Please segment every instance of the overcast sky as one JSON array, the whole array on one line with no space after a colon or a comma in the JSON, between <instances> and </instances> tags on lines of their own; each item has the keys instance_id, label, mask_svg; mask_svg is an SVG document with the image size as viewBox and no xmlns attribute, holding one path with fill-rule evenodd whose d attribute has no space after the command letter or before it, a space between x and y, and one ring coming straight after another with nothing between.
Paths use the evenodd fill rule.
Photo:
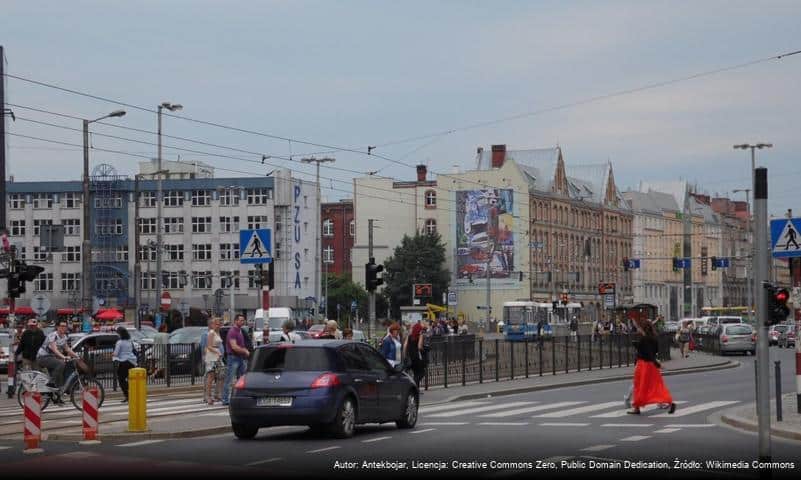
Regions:
<instances>
[{"instance_id":1,"label":"overcast sky","mask_svg":"<svg viewBox=\"0 0 801 480\"><path fill-rule=\"evenodd\" d=\"M374 171L400 179L414 179L413 164L426 163L435 173L475 167L475 147L505 143L511 150L561 145L567 164L612 163L619 188L636 187L639 181L690 179L712 195L750 186L750 154L732 149L733 143L772 142L775 148L758 152L757 164L769 167L770 212L777 215L792 207L801 217L801 161L801 54L629 94L471 129L465 127L732 66L801 49L801 4L797 1L546 2L542 1L327 1L323 2L101 1L38 2L5 0L0 25L0 44L6 48L7 73L153 110L162 101L181 103L186 108L178 115L272 135L362 151L377 144L376 153L396 161L344 151L330 152L338 168L360 172ZM297 159L323 148L164 117L164 133L243 150L251 154L166 139L163 143L200 152L164 150L164 159L200 160L222 168L265 174L280 164L304 173L314 171L301 163L272 158L262 167L258 153ZM10 133L81 145L80 121L23 109L27 107L94 119L120 106L11 78L7 79L7 101L19 119L8 123ZM10 174L18 180L80 180L82 160L81 148L10 136ZM92 146L155 157L155 135L93 124L92 131L140 140L142 145L93 135ZM323 186L330 201L350 196L353 172L322 168ZM91 164L110 163L122 174L133 174L140 158L94 150ZM124 106L129 115L109 123L155 132L156 114ZM383 146L400 140L450 131L454 133ZM76 131L34 124L27 120L60 124ZM216 176L242 176L219 170Z\"/></svg>"}]
</instances>

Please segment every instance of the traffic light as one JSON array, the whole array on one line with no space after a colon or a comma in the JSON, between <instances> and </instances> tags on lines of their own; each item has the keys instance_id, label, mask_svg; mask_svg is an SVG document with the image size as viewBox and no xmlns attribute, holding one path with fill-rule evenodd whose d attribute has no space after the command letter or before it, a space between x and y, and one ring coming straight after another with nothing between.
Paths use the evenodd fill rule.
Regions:
<instances>
[{"instance_id":1,"label":"traffic light","mask_svg":"<svg viewBox=\"0 0 801 480\"><path fill-rule=\"evenodd\" d=\"M8 295L12 298L17 298L26 292L26 282L34 281L44 270L43 267L32 265L28 265L21 261L18 260L14 262L13 268L13 272L9 272L8 277Z\"/></svg>"},{"instance_id":2,"label":"traffic light","mask_svg":"<svg viewBox=\"0 0 801 480\"><path fill-rule=\"evenodd\" d=\"M8 277L8 294L10 298L17 298L21 296L21 293L24 293L24 283L20 282L20 277L18 272L11 272Z\"/></svg>"},{"instance_id":3,"label":"traffic light","mask_svg":"<svg viewBox=\"0 0 801 480\"><path fill-rule=\"evenodd\" d=\"M378 274L383 271L383 265L377 265L374 258L370 256L369 262L365 266L365 279L366 289L369 291L375 291L378 286L383 284L383 279L378 277Z\"/></svg>"},{"instance_id":4,"label":"traffic light","mask_svg":"<svg viewBox=\"0 0 801 480\"><path fill-rule=\"evenodd\" d=\"M672 263L673 267L673 271L676 272L680 270L679 258L677 257L673 257Z\"/></svg>"},{"instance_id":5,"label":"traffic light","mask_svg":"<svg viewBox=\"0 0 801 480\"><path fill-rule=\"evenodd\" d=\"M43 267L32 265L27 265L20 262L20 266L18 268L19 275L22 282L31 282L35 280L45 269ZM24 292L24 285L23 290Z\"/></svg>"},{"instance_id":6,"label":"traffic light","mask_svg":"<svg viewBox=\"0 0 801 480\"><path fill-rule=\"evenodd\" d=\"M628 271L629 269L629 261L628 257L624 257L623 260L623 265L624 271Z\"/></svg>"},{"instance_id":7,"label":"traffic light","mask_svg":"<svg viewBox=\"0 0 801 480\"><path fill-rule=\"evenodd\" d=\"M566 305L570 302L569 301L568 293L564 292L561 295L561 301L562 305Z\"/></svg>"},{"instance_id":8,"label":"traffic light","mask_svg":"<svg viewBox=\"0 0 801 480\"><path fill-rule=\"evenodd\" d=\"M258 277L257 278L257 282L258 286L263 287L267 287L271 290L274 290L274 272L273 263L268 263L266 269L262 268Z\"/></svg>"},{"instance_id":9,"label":"traffic light","mask_svg":"<svg viewBox=\"0 0 801 480\"><path fill-rule=\"evenodd\" d=\"M711 268L713 271L717 270L717 257L713 256L712 258L711 256Z\"/></svg>"},{"instance_id":10,"label":"traffic light","mask_svg":"<svg viewBox=\"0 0 801 480\"><path fill-rule=\"evenodd\" d=\"M771 285L767 285L766 288L768 296L768 315L765 323L769 326L785 322L791 311L787 305L790 295L789 291L785 288L781 288Z\"/></svg>"}]
</instances>

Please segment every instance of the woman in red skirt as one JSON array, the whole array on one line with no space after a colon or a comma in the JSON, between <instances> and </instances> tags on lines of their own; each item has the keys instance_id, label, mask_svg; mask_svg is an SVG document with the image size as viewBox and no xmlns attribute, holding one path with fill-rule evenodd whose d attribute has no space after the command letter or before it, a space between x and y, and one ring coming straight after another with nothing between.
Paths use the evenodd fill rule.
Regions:
<instances>
[{"instance_id":1,"label":"woman in red skirt","mask_svg":"<svg viewBox=\"0 0 801 480\"><path fill-rule=\"evenodd\" d=\"M634 371L632 407L627 413L632 414L640 414L640 407L651 404L658 404L668 406L670 415L675 412L676 406L669 391L665 385L660 370L661 366L656 358L658 347L656 330L651 322L646 319L640 319L634 322L636 327L642 337L637 346L637 357Z\"/></svg>"}]
</instances>

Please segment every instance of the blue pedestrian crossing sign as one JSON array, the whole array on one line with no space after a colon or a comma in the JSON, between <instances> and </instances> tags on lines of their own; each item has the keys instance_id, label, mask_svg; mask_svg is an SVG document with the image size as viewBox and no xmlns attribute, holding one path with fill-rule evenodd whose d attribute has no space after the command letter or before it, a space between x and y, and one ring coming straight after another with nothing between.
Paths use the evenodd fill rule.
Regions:
<instances>
[{"instance_id":1,"label":"blue pedestrian crossing sign","mask_svg":"<svg viewBox=\"0 0 801 480\"><path fill-rule=\"evenodd\" d=\"M254 230L240 230L240 263L245 264L251 264L272 263L271 246L271 229L258 229Z\"/></svg>"},{"instance_id":2,"label":"blue pedestrian crossing sign","mask_svg":"<svg viewBox=\"0 0 801 480\"><path fill-rule=\"evenodd\" d=\"M801 218L780 219L771 220L771 248L773 257L778 258L801 257Z\"/></svg>"}]
</instances>

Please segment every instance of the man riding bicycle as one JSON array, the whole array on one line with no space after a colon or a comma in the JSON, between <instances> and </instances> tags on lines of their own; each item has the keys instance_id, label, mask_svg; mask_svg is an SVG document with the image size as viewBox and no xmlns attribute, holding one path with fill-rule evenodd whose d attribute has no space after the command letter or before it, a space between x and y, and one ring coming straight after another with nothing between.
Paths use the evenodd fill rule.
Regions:
<instances>
[{"instance_id":1,"label":"man riding bicycle","mask_svg":"<svg viewBox=\"0 0 801 480\"><path fill-rule=\"evenodd\" d=\"M67 332L67 322L61 319L57 324L56 330L48 335L37 354L37 360L40 366L48 369L53 385L59 389L63 386L64 379L65 362L71 357L76 359L80 357L70 348Z\"/></svg>"}]
</instances>

